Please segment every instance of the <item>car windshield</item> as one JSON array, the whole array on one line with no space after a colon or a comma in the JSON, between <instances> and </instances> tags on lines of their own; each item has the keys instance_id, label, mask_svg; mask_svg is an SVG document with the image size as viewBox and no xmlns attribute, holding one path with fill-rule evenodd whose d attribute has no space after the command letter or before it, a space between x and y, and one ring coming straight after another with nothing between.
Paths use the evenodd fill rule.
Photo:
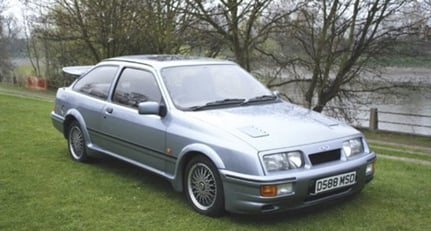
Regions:
<instances>
[{"instance_id":1,"label":"car windshield","mask_svg":"<svg viewBox=\"0 0 431 231\"><path fill-rule=\"evenodd\" d=\"M247 72L237 65L233 64L217 64L215 65L206 65L184 66L169 67L162 70L162 77L169 92L172 100L178 109L189 110L200 110L210 108L216 106L228 106L243 105L249 102L264 101L274 101L275 98L269 90Z\"/></svg>"}]
</instances>

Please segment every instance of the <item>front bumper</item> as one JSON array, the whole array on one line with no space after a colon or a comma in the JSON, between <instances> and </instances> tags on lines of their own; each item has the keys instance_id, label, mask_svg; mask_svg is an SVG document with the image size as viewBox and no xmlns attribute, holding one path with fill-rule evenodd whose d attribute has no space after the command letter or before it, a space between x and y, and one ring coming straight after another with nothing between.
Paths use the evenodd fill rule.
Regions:
<instances>
[{"instance_id":1,"label":"front bumper","mask_svg":"<svg viewBox=\"0 0 431 231\"><path fill-rule=\"evenodd\" d=\"M376 159L376 155L373 152L354 159L346 161L337 161L312 167L308 169L304 169L289 171L282 175L261 177L243 176L230 171L220 170L223 181L225 198L225 207L227 211L238 213L257 214L278 212L303 208L321 204L333 200L345 197L361 191L365 184L372 180L374 174L374 170L367 173L367 166L374 163ZM314 188L316 180L345 173L356 171L356 182L355 184L319 194L314 194ZM270 197L264 197L260 195L260 189L262 185L284 184L288 184L292 184L292 192L285 195Z\"/></svg>"}]
</instances>

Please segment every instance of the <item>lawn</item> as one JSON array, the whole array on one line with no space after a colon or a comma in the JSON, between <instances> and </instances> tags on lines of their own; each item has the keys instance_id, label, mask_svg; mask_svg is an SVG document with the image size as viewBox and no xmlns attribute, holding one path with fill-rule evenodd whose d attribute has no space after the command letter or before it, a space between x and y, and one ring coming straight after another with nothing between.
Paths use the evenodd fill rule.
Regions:
<instances>
[{"instance_id":1,"label":"lawn","mask_svg":"<svg viewBox=\"0 0 431 231\"><path fill-rule=\"evenodd\" d=\"M210 218L195 213L187 204L183 194L174 192L169 183L162 178L148 172L108 157L98 156L88 164L83 164L72 161L68 155L64 138L52 127L49 115L54 103L46 100L0 94L0 230L431 230L431 167L427 166L379 158L376 177L359 195L344 201L320 208L268 216L243 216L228 214L220 218Z\"/></svg>"}]
</instances>

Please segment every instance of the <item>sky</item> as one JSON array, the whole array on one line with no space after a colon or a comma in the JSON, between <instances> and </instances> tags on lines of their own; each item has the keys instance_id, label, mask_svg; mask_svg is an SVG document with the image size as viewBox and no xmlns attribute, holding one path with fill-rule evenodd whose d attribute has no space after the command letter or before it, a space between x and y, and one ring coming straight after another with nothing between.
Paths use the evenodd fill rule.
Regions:
<instances>
[{"instance_id":1,"label":"sky","mask_svg":"<svg viewBox=\"0 0 431 231\"><path fill-rule=\"evenodd\" d=\"M24 25L23 9L24 7L20 0L6 0L6 5L5 9L2 14L5 17L9 17L11 16L15 18L16 26L18 30L18 37L24 37L24 29L23 31Z\"/></svg>"},{"instance_id":2,"label":"sky","mask_svg":"<svg viewBox=\"0 0 431 231\"><path fill-rule=\"evenodd\" d=\"M3 11L3 16L13 16L17 20L20 25L23 20L22 11L23 6L21 2L18 0L6 0L6 8L4 12Z\"/></svg>"}]
</instances>

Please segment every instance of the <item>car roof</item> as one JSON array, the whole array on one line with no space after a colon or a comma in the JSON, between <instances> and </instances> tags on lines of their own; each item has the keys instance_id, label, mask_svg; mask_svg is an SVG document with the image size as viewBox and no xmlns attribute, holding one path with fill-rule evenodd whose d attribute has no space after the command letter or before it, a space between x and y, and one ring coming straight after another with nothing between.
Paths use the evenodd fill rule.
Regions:
<instances>
[{"instance_id":1,"label":"car roof","mask_svg":"<svg viewBox=\"0 0 431 231\"><path fill-rule=\"evenodd\" d=\"M191 56L180 55L158 54L152 55L133 55L116 57L105 59L103 62L128 62L148 65L160 68L172 66L192 65L205 64L233 64L235 63L227 60L216 59L214 58Z\"/></svg>"}]
</instances>

